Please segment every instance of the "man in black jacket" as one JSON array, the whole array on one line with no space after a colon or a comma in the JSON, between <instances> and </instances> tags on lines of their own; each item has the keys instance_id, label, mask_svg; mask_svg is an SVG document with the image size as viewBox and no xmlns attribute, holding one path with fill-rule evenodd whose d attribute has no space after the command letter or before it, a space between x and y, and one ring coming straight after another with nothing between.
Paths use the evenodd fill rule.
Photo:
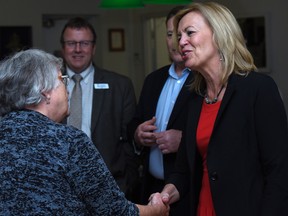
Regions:
<instances>
[{"instance_id":1,"label":"man in black jacket","mask_svg":"<svg viewBox=\"0 0 288 216\"><path fill-rule=\"evenodd\" d=\"M176 13L184 6L179 6L172 9L168 14L166 18L166 25L167 31L166 40L168 51L172 64L163 67L153 72L147 76L144 82L134 118L130 125L130 131L136 145L141 151L141 155L143 159L143 178L141 182L140 202L147 203L150 194L162 190L166 179L169 175L174 167L174 163L182 135L182 131L185 126L185 109L189 94L188 85L192 79L192 72L184 67L184 62L173 41L173 20ZM183 199L182 203L177 203L171 206L170 215L185 215L185 203L189 199Z\"/></svg>"},{"instance_id":2,"label":"man in black jacket","mask_svg":"<svg viewBox=\"0 0 288 216\"><path fill-rule=\"evenodd\" d=\"M62 54L66 64L65 72L71 79L67 87L70 99L70 115L67 120L68 124L77 127L82 130L90 137L102 156L107 166L121 189L128 198L134 178L137 174L137 169L134 169L135 162L134 159L134 149L131 143L128 142L127 135L127 125L133 117L136 105L136 99L133 86L131 80L127 77L117 73L100 68L93 64L92 60L96 49L96 34L92 25L86 20L80 17L76 17L69 20L63 28L60 41L62 46ZM80 108L76 110L77 104L72 103L73 94L73 90L77 83L73 78L76 74L80 79L81 94L77 94ZM77 117L80 122L77 126L73 117ZM81 100L79 99L79 95L81 95Z\"/></svg>"}]
</instances>

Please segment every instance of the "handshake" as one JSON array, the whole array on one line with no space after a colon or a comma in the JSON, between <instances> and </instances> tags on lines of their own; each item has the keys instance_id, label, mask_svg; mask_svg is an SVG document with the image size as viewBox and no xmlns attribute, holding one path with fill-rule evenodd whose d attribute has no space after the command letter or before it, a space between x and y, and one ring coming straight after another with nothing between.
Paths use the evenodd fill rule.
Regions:
<instances>
[{"instance_id":1,"label":"handshake","mask_svg":"<svg viewBox=\"0 0 288 216\"><path fill-rule=\"evenodd\" d=\"M160 194L159 192L151 194L148 201L149 201L148 205L146 207L154 208L153 210L152 208L151 214L148 214L149 216L154 215L164 216L168 216L169 214L170 207L169 205L179 200L180 199L180 195L179 192L176 187L172 184L166 184L164 188Z\"/></svg>"},{"instance_id":2,"label":"handshake","mask_svg":"<svg viewBox=\"0 0 288 216\"><path fill-rule=\"evenodd\" d=\"M169 197L168 193L157 193L159 192L152 194L149 199L149 202L147 206L144 206L138 205L138 207L140 211L140 216L147 216L145 215L154 216L168 216L169 214L170 207L169 206Z\"/></svg>"},{"instance_id":3,"label":"handshake","mask_svg":"<svg viewBox=\"0 0 288 216\"><path fill-rule=\"evenodd\" d=\"M169 206L169 194L167 193L154 193L152 194L151 194L149 198L149 202L148 205L152 205L163 204L167 206Z\"/></svg>"},{"instance_id":4,"label":"handshake","mask_svg":"<svg viewBox=\"0 0 288 216\"><path fill-rule=\"evenodd\" d=\"M169 214L170 207L169 205L179 200L180 196L178 191L174 185L172 184L166 184L164 188L160 194L159 192L151 194L148 200L149 201L148 205L145 206L137 205L140 211L140 216L147 216L145 215L154 216L168 216Z\"/></svg>"}]
</instances>

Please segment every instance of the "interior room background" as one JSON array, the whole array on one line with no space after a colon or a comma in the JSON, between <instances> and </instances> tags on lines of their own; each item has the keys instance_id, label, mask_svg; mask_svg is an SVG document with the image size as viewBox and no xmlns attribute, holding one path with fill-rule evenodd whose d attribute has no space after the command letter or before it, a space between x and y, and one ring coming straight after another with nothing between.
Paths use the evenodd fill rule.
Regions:
<instances>
[{"instance_id":1,"label":"interior room background","mask_svg":"<svg viewBox=\"0 0 288 216\"><path fill-rule=\"evenodd\" d=\"M107 9L99 8L99 0L87 0L83 1L73 0L46 0L0 0L0 58L5 50L3 46L7 45L7 39L5 39L3 31L7 32L7 27L18 30L28 36L27 43L31 42L31 46L43 49L54 54L58 55L61 48L59 41L60 34L64 24L70 17L79 16L84 16L92 23L96 30L98 36L97 40L96 49L95 63L100 66L126 75L132 79L138 97L145 77L145 76L155 69L169 63L165 43L165 15L174 5L146 5L142 8L116 9ZM246 18L265 17L265 29L260 31L265 33L265 55L266 59L265 66L261 71L273 77L277 84L283 97L287 112L288 114L288 56L287 52L288 48L288 15L287 11L288 7L288 1L282 0L233 0L215 0L218 2L227 6L237 18ZM112 42L117 46L115 50L109 48L109 30L116 30L114 37L116 41ZM12 45L18 44L16 33ZM123 31L123 35L119 34L118 30ZM120 46L120 52L117 47Z\"/></svg>"}]
</instances>

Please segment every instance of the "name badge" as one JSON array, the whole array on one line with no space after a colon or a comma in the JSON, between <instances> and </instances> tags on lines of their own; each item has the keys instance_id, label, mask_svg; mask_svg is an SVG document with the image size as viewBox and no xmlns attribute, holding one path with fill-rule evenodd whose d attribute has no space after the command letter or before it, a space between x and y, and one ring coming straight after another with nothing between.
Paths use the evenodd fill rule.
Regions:
<instances>
[{"instance_id":1,"label":"name badge","mask_svg":"<svg viewBox=\"0 0 288 216\"><path fill-rule=\"evenodd\" d=\"M94 85L94 89L109 89L109 84L107 83L95 83Z\"/></svg>"}]
</instances>

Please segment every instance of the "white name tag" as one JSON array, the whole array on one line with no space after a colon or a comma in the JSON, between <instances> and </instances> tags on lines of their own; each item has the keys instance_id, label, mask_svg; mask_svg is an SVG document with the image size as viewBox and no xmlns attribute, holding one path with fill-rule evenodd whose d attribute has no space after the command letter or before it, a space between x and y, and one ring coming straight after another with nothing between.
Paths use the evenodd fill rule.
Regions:
<instances>
[{"instance_id":1,"label":"white name tag","mask_svg":"<svg viewBox=\"0 0 288 216\"><path fill-rule=\"evenodd\" d=\"M109 84L107 83L95 83L94 85L94 89L109 89Z\"/></svg>"}]
</instances>

